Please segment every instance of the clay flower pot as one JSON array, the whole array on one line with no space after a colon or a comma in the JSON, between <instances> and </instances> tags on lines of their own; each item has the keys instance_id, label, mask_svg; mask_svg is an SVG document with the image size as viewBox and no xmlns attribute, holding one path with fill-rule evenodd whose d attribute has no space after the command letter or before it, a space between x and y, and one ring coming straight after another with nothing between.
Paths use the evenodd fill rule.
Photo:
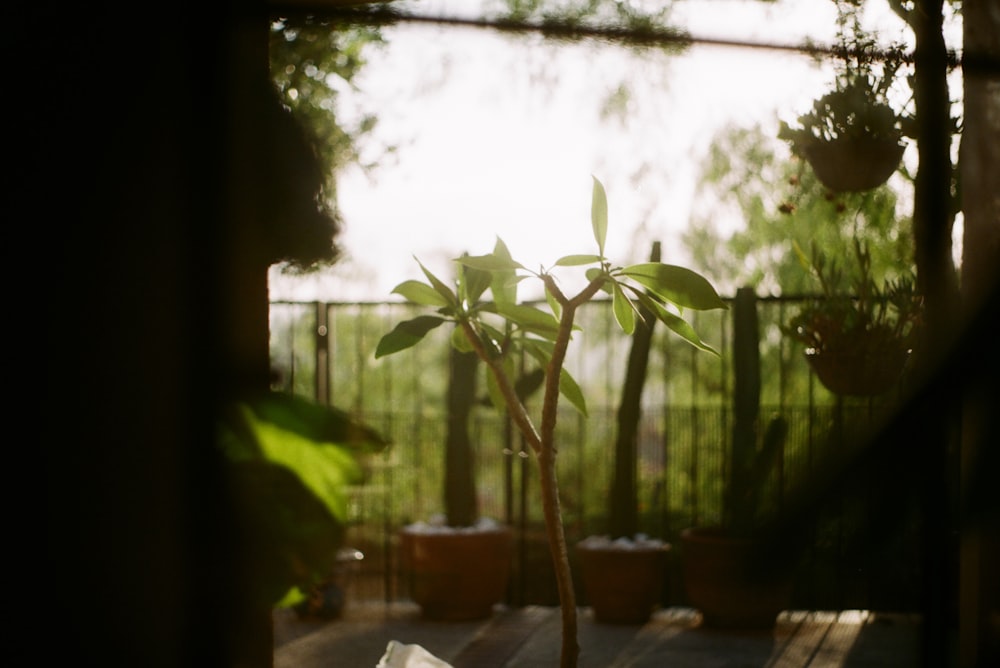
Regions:
<instances>
[{"instance_id":1,"label":"clay flower pot","mask_svg":"<svg viewBox=\"0 0 1000 668\"><path fill-rule=\"evenodd\" d=\"M791 604L792 576L781 568L763 568L756 560L755 543L751 538L739 537L719 528L688 528L681 533L681 553L685 593L690 604L701 612L704 626L715 628L748 629L769 629L775 625L777 615Z\"/></svg>"},{"instance_id":2,"label":"clay flower pot","mask_svg":"<svg viewBox=\"0 0 1000 668\"><path fill-rule=\"evenodd\" d=\"M451 529L444 527L427 528L415 525L401 529L400 538L402 568L409 580L411 598L420 606L424 617L431 620L454 621L481 619L491 616L494 605L504 600L509 580L513 550L513 533L509 528L500 526Z\"/></svg>"},{"instance_id":3,"label":"clay flower pot","mask_svg":"<svg viewBox=\"0 0 1000 668\"><path fill-rule=\"evenodd\" d=\"M666 573L670 544L655 540L619 541L591 537L577 544L584 590L596 620L600 622L618 624L643 624L648 620L659 603Z\"/></svg>"}]
</instances>

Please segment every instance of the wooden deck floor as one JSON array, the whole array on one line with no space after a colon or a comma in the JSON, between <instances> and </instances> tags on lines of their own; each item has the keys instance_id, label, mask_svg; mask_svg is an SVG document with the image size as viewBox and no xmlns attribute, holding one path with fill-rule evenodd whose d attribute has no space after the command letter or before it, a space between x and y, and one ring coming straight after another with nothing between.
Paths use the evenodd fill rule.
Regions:
<instances>
[{"instance_id":1,"label":"wooden deck floor","mask_svg":"<svg viewBox=\"0 0 1000 668\"><path fill-rule=\"evenodd\" d=\"M877 615L865 612L783 612L773 632L724 632L701 628L699 614L683 607L658 611L645 626L620 626L595 623L587 609L580 610L580 668L622 668L667 667L677 668L754 667L791 668L906 668L919 665L919 624L913 616ZM275 615L275 668L374 668L391 640L418 644L456 668L549 668L557 666L561 631L558 609L545 607L498 609L490 619L477 622L449 623L423 621L414 604L350 603L341 619L327 622L300 620L288 610Z\"/></svg>"}]
</instances>

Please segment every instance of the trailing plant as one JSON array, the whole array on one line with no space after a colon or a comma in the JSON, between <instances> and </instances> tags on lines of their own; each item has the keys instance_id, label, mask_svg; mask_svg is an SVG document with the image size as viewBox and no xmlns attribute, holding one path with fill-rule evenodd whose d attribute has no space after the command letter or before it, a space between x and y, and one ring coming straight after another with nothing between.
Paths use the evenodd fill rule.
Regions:
<instances>
[{"instance_id":1,"label":"trailing plant","mask_svg":"<svg viewBox=\"0 0 1000 668\"><path fill-rule=\"evenodd\" d=\"M598 253L562 256L549 269L530 270L512 258L505 244L498 238L491 254L460 257L457 261L465 270L457 272L454 285L448 285L417 261L427 281L407 280L392 291L435 312L399 323L378 342L376 359L416 345L430 331L447 322L458 324L450 342L461 351L474 351L489 369L488 388L494 404L506 410L537 458L547 537L555 569L561 609L562 628L561 667L575 667L578 657L576 603L562 521L556 470L556 424L560 395L585 416L588 408L579 386L563 366L573 336L577 309L603 292L611 295L611 305L619 326L629 335L635 331L640 305L689 343L704 350L716 353L681 316L684 309L706 310L727 307L705 277L680 266L652 262L623 267L612 264L605 255L607 228L607 199L603 185L594 177L592 193L591 222ZM513 353L524 353L546 368L540 418L532 419L513 382L515 369ZM528 277L543 283L548 310L517 302L517 284ZM586 284L575 294L567 297L553 271L557 268L583 268ZM493 299L483 299L488 290Z\"/></svg>"},{"instance_id":2,"label":"trailing plant","mask_svg":"<svg viewBox=\"0 0 1000 668\"><path fill-rule=\"evenodd\" d=\"M881 382L869 389L862 383L851 387L831 386L814 362L824 355L839 355L842 361L849 358L868 370L865 375L874 375L881 366L896 370L896 377L916 343L923 312L922 299L915 289L912 276L908 273L880 284L873 277L870 255L865 245L855 238L854 250L856 270L849 275L814 246L810 258L796 245L795 250L804 266L812 273L821 288L820 296L807 302L782 328L786 336L805 345L806 354L828 388L838 393L849 394L877 393L885 388Z\"/></svg>"},{"instance_id":3,"label":"trailing plant","mask_svg":"<svg viewBox=\"0 0 1000 668\"><path fill-rule=\"evenodd\" d=\"M895 111L889 100L889 92L905 59L902 46L880 47L872 36L863 31L855 5L838 2L838 54L841 59L833 83L833 90L815 100L810 110L797 118L798 126L794 128L782 121L778 137L789 141L797 152L817 143L846 139L885 140L897 142L902 138L905 119Z\"/></svg>"},{"instance_id":4,"label":"trailing plant","mask_svg":"<svg viewBox=\"0 0 1000 668\"><path fill-rule=\"evenodd\" d=\"M801 262L813 275L821 290L820 297L811 300L794 315L783 329L786 335L806 346L807 350L816 352L847 350L900 348L911 349L915 341L922 314L922 300L915 290L913 278L908 273L879 285L872 275L870 254L864 244L855 239L854 248L856 271L846 276L841 267L814 246L810 257L796 244L795 250Z\"/></svg>"}]
</instances>

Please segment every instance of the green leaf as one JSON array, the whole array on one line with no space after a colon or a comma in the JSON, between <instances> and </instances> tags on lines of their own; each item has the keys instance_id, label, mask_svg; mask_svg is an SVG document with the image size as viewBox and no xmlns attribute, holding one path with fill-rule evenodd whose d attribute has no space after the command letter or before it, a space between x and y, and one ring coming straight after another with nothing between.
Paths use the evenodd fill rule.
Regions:
<instances>
[{"instance_id":1,"label":"green leaf","mask_svg":"<svg viewBox=\"0 0 1000 668\"><path fill-rule=\"evenodd\" d=\"M490 272L463 265L459 262L458 278L459 297L470 307L477 303L483 294L490 286L494 275Z\"/></svg>"},{"instance_id":2,"label":"green leaf","mask_svg":"<svg viewBox=\"0 0 1000 668\"><path fill-rule=\"evenodd\" d=\"M418 260L417 261L419 266L433 287L445 300L446 306L458 309L459 303L457 296L452 289L432 273Z\"/></svg>"},{"instance_id":3,"label":"green leaf","mask_svg":"<svg viewBox=\"0 0 1000 668\"><path fill-rule=\"evenodd\" d=\"M636 314L635 307L617 282L612 282L613 298L613 311L616 319L619 325L626 335L630 335L635 331L635 318Z\"/></svg>"},{"instance_id":4,"label":"green leaf","mask_svg":"<svg viewBox=\"0 0 1000 668\"><path fill-rule=\"evenodd\" d=\"M585 417L588 417L588 413L585 399L580 387L573 377L564 368L560 375L559 391L571 404L575 408Z\"/></svg>"},{"instance_id":5,"label":"green leaf","mask_svg":"<svg viewBox=\"0 0 1000 668\"><path fill-rule=\"evenodd\" d=\"M414 319L398 323L392 331L383 336L377 345L375 355L375 359L412 347L423 339L427 333L444 323L447 319L436 316L419 316Z\"/></svg>"},{"instance_id":6,"label":"green leaf","mask_svg":"<svg viewBox=\"0 0 1000 668\"><path fill-rule=\"evenodd\" d=\"M699 274L689 269L683 267L654 262L637 264L624 268L621 273L641 284L665 300L682 307L698 310L723 309L728 308L709 281Z\"/></svg>"},{"instance_id":7,"label":"green leaf","mask_svg":"<svg viewBox=\"0 0 1000 668\"><path fill-rule=\"evenodd\" d=\"M594 238L598 245L599 253L602 258L605 254L605 246L608 222L608 206L605 190L601 182L595 176L593 178L592 200L591 215Z\"/></svg>"},{"instance_id":8,"label":"green leaf","mask_svg":"<svg viewBox=\"0 0 1000 668\"><path fill-rule=\"evenodd\" d=\"M660 303L643 294L639 294L639 299L643 305L656 315L657 319L676 334L689 343L699 349L719 356L719 352L702 340L692 326L680 317L669 311Z\"/></svg>"},{"instance_id":9,"label":"green leaf","mask_svg":"<svg viewBox=\"0 0 1000 668\"><path fill-rule=\"evenodd\" d=\"M606 273L603 269L594 267L586 270L585 276L588 281L592 281ZM601 287L602 291L608 294L612 293L611 281L606 281Z\"/></svg>"},{"instance_id":10,"label":"green leaf","mask_svg":"<svg viewBox=\"0 0 1000 668\"><path fill-rule=\"evenodd\" d=\"M460 352L472 352L474 349L465 332L462 327L457 327L453 330L450 338L452 346Z\"/></svg>"},{"instance_id":11,"label":"green leaf","mask_svg":"<svg viewBox=\"0 0 1000 668\"><path fill-rule=\"evenodd\" d=\"M494 253L476 256L465 256L457 259L456 261L465 266L489 272L527 270L520 264L509 257L504 257Z\"/></svg>"},{"instance_id":12,"label":"green leaf","mask_svg":"<svg viewBox=\"0 0 1000 668\"><path fill-rule=\"evenodd\" d=\"M500 315L519 327L523 330L532 332L550 338L554 338L558 331L559 323L551 314L530 306L513 304L497 304L497 310Z\"/></svg>"},{"instance_id":13,"label":"green leaf","mask_svg":"<svg viewBox=\"0 0 1000 668\"><path fill-rule=\"evenodd\" d=\"M392 291L392 293L398 294L413 303L426 306L445 307L450 306L449 301L436 290L432 286L422 282L414 280L407 280L396 286Z\"/></svg>"},{"instance_id":14,"label":"green leaf","mask_svg":"<svg viewBox=\"0 0 1000 668\"><path fill-rule=\"evenodd\" d=\"M601 262L602 257L598 255L586 254L576 254L562 257L556 261L555 265L564 267L573 266L577 266L597 263Z\"/></svg>"},{"instance_id":15,"label":"green leaf","mask_svg":"<svg viewBox=\"0 0 1000 668\"><path fill-rule=\"evenodd\" d=\"M548 305L556 319L561 319L562 310L562 306L546 286L545 293L545 298Z\"/></svg>"}]
</instances>

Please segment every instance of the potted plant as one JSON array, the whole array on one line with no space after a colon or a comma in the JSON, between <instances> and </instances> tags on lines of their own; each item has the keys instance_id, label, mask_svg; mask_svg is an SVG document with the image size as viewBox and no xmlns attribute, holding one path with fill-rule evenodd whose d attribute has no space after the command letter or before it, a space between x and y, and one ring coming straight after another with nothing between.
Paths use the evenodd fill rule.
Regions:
<instances>
[{"instance_id":1,"label":"potted plant","mask_svg":"<svg viewBox=\"0 0 1000 668\"><path fill-rule=\"evenodd\" d=\"M684 588L687 601L701 612L703 624L710 627L751 629L772 628L779 612L788 607L792 582L786 554L771 548L761 530L768 520L764 494L766 482L777 464L782 461L788 423L780 416L772 417L759 443L760 383L759 335L756 307L756 297L751 288L740 288L734 301L733 363L735 380L731 445L732 462L727 483L722 524L688 528L681 532L681 553Z\"/></svg>"},{"instance_id":2,"label":"potted plant","mask_svg":"<svg viewBox=\"0 0 1000 668\"><path fill-rule=\"evenodd\" d=\"M447 422L445 444L444 516L427 523L420 522L403 527L400 531L401 562L409 581L411 598L420 606L423 615L429 619L457 621L486 618L506 594L513 552L513 535L511 529L489 518L480 517L473 463L473 453L468 424L470 415L476 404L476 384L479 359L474 352L466 352L451 346L449 357L449 380L447 394ZM476 272L459 267L466 280Z\"/></svg>"},{"instance_id":3,"label":"potted plant","mask_svg":"<svg viewBox=\"0 0 1000 668\"><path fill-rule=\"evenodd\" d=\"M347 518L347 486L363 482L362 456L381 450L389 444L379 433L334 407L322 406L292 395L270 392L256 399L231 405L218 424L218 443L227 460L229 489L238 512L236 531L243 539L243 562L255 587L242 593L246 605L240 610L259 632L246 640L263 662L273 652L272 631L272 610L277 607L309 606L310 598L327 593L345 556L343 541Z\"/></svg>"},{"instance_id":4,"label":"potted plant","mask_svg":"<svg viewBox=\"0 0 1000 668\"><path fill-rule=\"evenodd\" d=\"M870 254L860 241L854 240L856 269L849 281L837 265L813 246L811 259L796 245L796 252L819 283L821 294L801 308L782 329L786 335L806 346L804 355L822 384L837 395L872 396L886 392L898 382L916 341L922 310L922 302L909 275L878 284L872 274Z\"/></svg>"},{"instance_id":5,"label":"potted plant","mask_svg":"<svg viewBox=\"0 0 1000 668\"><path fill-rule=\"evenodd\" d=\"M706 348L692 328L674 310L726 308L724 303L706 278L686 268L659 263L646 263L625 267L613 265L604 255L607 230L607 199L602 183L593 179L591 220L598 253L563 256L551 268L532 271L514 260L499 237L491 254L458 258L461 265L474 270L473 278L447 285L420 263L426 281L405 281L393 290L412 302L434 309L434 313L400 323L379 341L375 357L391 354L420 342L428 332L448 321L458 325L450 342L462 351L474 351L488 368L490 396L506 410L533 453L538 464L547 536L555 570L561 610L562 634L560 665L564 668L576 666L578 657L576 600L561 514L556 468L556 427L560 395L586 415L586 402L579 386L564 368L565 356L572 337L577 309L603 291L610 292L615 319L627 334L635 330L638 305L644 305L672 330L693 343ZM515 389L513 352L523 352L545 368L541 414L537 426ZM518 281L532 276L544 285L548 310L517 302ZM586 266L584 287L570 297L564 293L555 273L556 269ZM491 302L480 299L488 289L492 295Z\"/></svg>"},{"instance_id":6,"label":"potted plant","mask_svg":"<svg viewBox=\"0 0 1000 668\"><path fill-rule=\"evenodd\" d=\"M670 544L638 533L637 447L638 429L641 413L641 396L646 374L656 316L640 305L639 316L632 337L621 401L617 415L618 430L615 445L614 467L609 498L609 532L604 535L586 537L577 546L583 587L595 619L600 622L634 624L646 623L660 599L664 581ZM650 258L651 262L660 262L660 242L655 242Z\"/></svg>"},{"instance_id":7,"label":"potted plant","mask_svg":"<svg viewBox=\"0 0 1000 668\"><path fill-rule=\"evenodd\" d=\"M795 128L784 121L780 123L779 138L788 141L794 154L806 160L822 183L833 192L852 192L868 190L885 183L899 165L905 145L902 141L904 120L888 102L888 93L902 60L894 50L888 50L889 56L882 60L880 73L873 70L871 52L875 44L856 36L849 39L843 38L844 64L835 77L833 90L816 99L809 110L798 117Z\"/></svg>"}]
</instances>

